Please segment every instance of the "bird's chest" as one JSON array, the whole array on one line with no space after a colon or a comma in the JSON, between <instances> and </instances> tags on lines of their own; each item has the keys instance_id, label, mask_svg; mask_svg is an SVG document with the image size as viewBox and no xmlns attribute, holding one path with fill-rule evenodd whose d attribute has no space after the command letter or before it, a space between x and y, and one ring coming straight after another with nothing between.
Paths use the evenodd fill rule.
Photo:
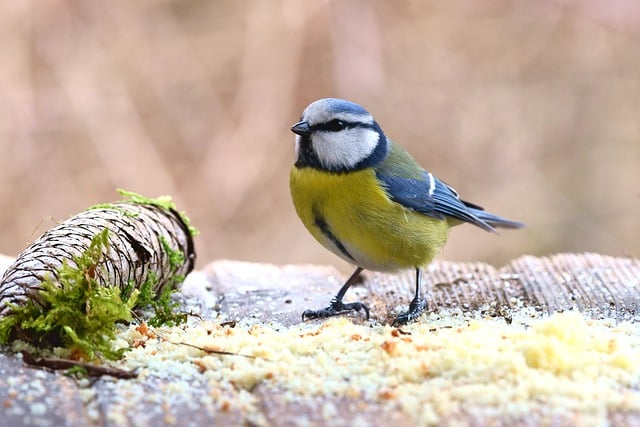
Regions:
<instances>
[{"instance_id":1,"label":"bird's chest","mask_svg":"<svg viewBox=\"0 0 640 427\"><path fill-rule=\"evenodd\" d=\"M290 182L291 193L294 205L302 220L308 228L316 222L329 222L332 228L339 229L346 228L363 230L371 228L384 219L381 213L392 208L392 203L378 183L374 172L369 170L338 174L328 173L309 168L298 169L294 168L291 173Z\"/></svg>"},{"instance_id":2,"label":"bird's chest","mask_svg":"<svg viewBox=\"0 0 640 427\"><path fill-rule=\"evenodd\" d=\"M412 236L421 225L416 223L417 218L422 216L391 201L376 179L374 171L366 170L341 174L329 174L309 168L293 168L290 178L290 186L293 202L297 212L305 226L320 243L347 261L370 269L383 270L392 270L403 267L404 262L395 258L398 251L414 253ZM415 265L415 260L407 260L408 265Z\"/></svg>"}]
</instances>

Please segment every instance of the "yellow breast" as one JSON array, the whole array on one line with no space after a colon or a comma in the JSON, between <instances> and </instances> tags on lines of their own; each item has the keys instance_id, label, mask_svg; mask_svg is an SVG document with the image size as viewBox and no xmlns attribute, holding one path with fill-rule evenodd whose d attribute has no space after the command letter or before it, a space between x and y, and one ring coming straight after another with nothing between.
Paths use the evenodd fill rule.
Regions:
<instances>
[{"instance_id":1,"label":"yellow breast","mask_svg":"<svg viewBox=\"0 0 640 427\"><path fill-rule=\"evenodd\" d=\"M369 169L354 172L337 174L320 171L310 168L294 168L290 175L290 189L296 211L309 232L324 246L349 262L367 269L385 271L424 266L434 258L446 242L449 226L448 221L435 219L406 208L392 201L378 183L373 170Z\"/></svg>"}]
</instances>

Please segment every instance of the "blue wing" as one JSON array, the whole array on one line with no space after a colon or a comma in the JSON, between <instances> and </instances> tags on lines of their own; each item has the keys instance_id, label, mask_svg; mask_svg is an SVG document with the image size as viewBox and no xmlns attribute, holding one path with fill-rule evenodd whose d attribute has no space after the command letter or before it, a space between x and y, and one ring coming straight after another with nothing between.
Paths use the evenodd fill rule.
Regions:
<instances>
[{"instance_id":1,"label":"blue wing","mask_svg":"<svg viewBox=\"0 0 640 427\"><path fill-rule=\"evenodd\" d=\"M523 224L505 219L493 214L483 211L481 207L461 200L455 190L444 183L428 172L423 171L422 179L415 179L377 173L377 178L385 188L391 200L416 211L437 219L443 219L449 217L473 224L488 231L495 232L495 227L520 228Z\"/></svg>"}]
</instances>

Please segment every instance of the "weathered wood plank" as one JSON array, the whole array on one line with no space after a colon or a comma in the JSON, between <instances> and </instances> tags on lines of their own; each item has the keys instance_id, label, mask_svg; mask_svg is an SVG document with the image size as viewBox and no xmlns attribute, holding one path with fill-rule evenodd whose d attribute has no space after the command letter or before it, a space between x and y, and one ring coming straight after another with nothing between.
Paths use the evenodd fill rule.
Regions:
<instances>
[{"instance_id":1,"label":"weathered wood plank","mask_svg":"<svg viewBox=\"0 0 640 427\"><path fill-rule=\"evenodd\" d=\"M524 300L527 304L540 307L549 313L571 309L576 309L593 318L612 318L618 320L637 320L640 313L640 260L629 258L618 258L589 253L584 254L560 254L548 257L535 257L525 256L512 261L503 271L520 276L522 288L534 297ZM536 289L536 292L528 292L531 289Z\"/></svg>"},{"instance_id":2,"label":"weathered wood plank","mask_svg":"<svg viewBox=\"0 0 640 427\"><path fill-rule=\"evenodd\" d=\"M70 379L58 374L26 367L12 354L0 354L0 420L8 425L50 425L73 426L92 424L102 426L243 425L360 425L387 426L412 424L412 418L394 406L356 396L320 395L291 398L290 392L261 383L251 390L236 389L212 379L211 372L200 372L196 363L200 356L194 351L185 355L179 373L161 351L149 353L148 359L139 359L140 378L130 381L102 378L83 391ZM481 263L435 262L424 271L425 289L431 313L458 308L471 318L502 317L507 321L520 310L534 310L544 315L576 308L590 318L640 321L640 261L629 258L616 258L592 254L561 254L548 257L520 257L500 269ZM266 325L274 322L286 326L299 325L304 309L325 307L346 278L332 267L306 266L279 266L231 261L216 261L198 271L200 282L185 284L184 301L200 299L199 313L203 319L217 321L235 319ZM414 278L412 272L389 274L366 272L364 280L347 293L347 301L360 300L370 305L372 322L389 323L413 296ZM570 410L550 413L534 402L530 413L514 415L504 408L482 405L468 405L439 419L440 425L514 426L552 425L565 426L580 425L584 414ZM611 426L640 425L640 411L612 411L605 416ZM365 324L362 314L347 315L356 323ZM323 320L313 320L310 324L321 324Z\"/></svg>"},{"instance_id":3,"label":"weathered wood plank","mask_svg":"<svg viewBox=\"0 0 640 427\"><path fill-rule=\"evenodd\" d=\"M206 266L203 271L218 302L216 310L232 319L255 319L266 322L277 322L285 325L300 324L302 312L309 307L318 307L327 305L332 295L341 285L342 277L336 269L324 266L300 265L278 266L235 261L216 261Z\"/></svg>"},{"instance_id":4,"label":"weathered wood plank","mask_svg":"<svg viewBox=\"0 0 640 427\"><path fill-rule=\"evenodd\" d=\"M213 390L204 376L198 374L195 368L190 372L171 372L169 366L165 369L159 369L157 365L135 380L114 380L110 378L102 378L95 383L92 388L95 393L95 397L91 405L100 416L98 425L106 427L161 426L205 426L222 427L246 424L246 417L237 406L231 405L227 408L219 402L223 400L234 402L234 395L225 390ZM212 398L212 393L219 393L216 398Z\"/></svg>"},{"instance_id":5,"label":"weathered wood plank","mask_svg":"<svg viewBox=\"0 0 640 427\"><path fill-rule=\"evenodd\" d=\"M75 383L72 379L44 370L26 367L18 357L0 353L0 425L17 427L21 426L82 427L90 424L90 420L85 410L85 406Z\"/></svg>"}]
</instances>

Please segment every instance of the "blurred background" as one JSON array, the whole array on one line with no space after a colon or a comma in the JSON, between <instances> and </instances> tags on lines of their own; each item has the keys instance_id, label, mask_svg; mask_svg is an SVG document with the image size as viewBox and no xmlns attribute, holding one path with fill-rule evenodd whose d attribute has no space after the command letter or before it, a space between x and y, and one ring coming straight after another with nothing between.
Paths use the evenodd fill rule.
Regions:
<instances>
[{"instance_id":1,"label":"blurred background","mask_svg":"<svg viewBox=\"0 0 640 427\"><path fill-rule=\"evenodd\" d=\"M324 263L349 268L313 240L300 223L289 200L288 175L293 159L293 136L289 130L307 104L321 97L343 97L360 103L374 115L387 134L410 150L418 162L455 187L464 198L499 214L528 223L528 228L495 236L470 226L455 228L441 259L485 261L500 265L522 254L593 251L619 256L640 256L640 3L634 0L444 1L265 1L143 0L114 2L57 0L1 1L0 7L0 253L15 256L46 229L92 205L121 199L117 187L152 196L170 194L201 232L196 241L200 265L221 258L280 263Z\"/></svg>"}]
</instances>

